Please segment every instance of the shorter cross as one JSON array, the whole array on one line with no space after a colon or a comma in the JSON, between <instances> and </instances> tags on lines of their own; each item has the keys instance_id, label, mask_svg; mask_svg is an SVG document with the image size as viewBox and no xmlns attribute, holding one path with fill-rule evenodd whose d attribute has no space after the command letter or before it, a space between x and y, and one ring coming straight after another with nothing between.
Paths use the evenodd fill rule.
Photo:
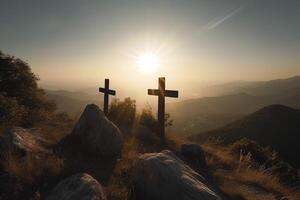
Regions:
<instances>
[{"instance_id":1,"label":"shorter cross","mask_svg":"<svg viewBox=\"0 0 300 200\"><path fill-rule=\"evenodd\" d=\"M165 136L165 97L169 97L178 98L178 91L172 90L165 90L165 79L164 77L160 77L159 80L159 89L148 89L148 95L153 95L158 96L158 128L159 134L162 140L164 140Z\"/></svg>"},{"instance_id":2,"label":"shorter cross","mask_svg":"<svg viewBox=\"0 0 300 200\"><path fill-rule=\"evenodd\" d=\"M109 87L109 79L105 79L105 87L103 88L99 88L99 92L104 93L104 107L103 109L106 116L108 115L108 111L109 99L109 95L116 95L116 91L114 90L110 90Z\"/></svg>"}]
</instances>

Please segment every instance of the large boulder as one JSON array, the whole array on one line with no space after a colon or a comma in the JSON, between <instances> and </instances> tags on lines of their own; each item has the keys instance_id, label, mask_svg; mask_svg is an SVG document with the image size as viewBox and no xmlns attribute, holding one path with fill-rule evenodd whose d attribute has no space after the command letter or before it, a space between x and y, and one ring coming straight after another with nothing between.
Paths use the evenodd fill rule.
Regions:
<instances>
[{"instance_id":1,"label":"large boulder","mask_svg":"<svg viewBox=\"0 0 300 200\"><path fill-rule=\"evenodd\" d=\"M164 200L168 199L177 200L221 200L221 199L208 184L206 180L184 163L170 151L165 150L159 153L150 153L141 155L132 167L132 172L133 188L131 194L129 195L131 199L158 200Z\"/></svg>"},{"instance_id":2,"label":"large boulder","mask_svg":"<svg viewBox=\"0 0 300 200\"><path fill-rule=\"evenodd\" d=\"M75 137L81 144L83 148L87 150L92 154L104 156L110 156L119 155L121 151L122 147L122 135L119 129L112 122L108 120L103 111L99 109L99 107L93 104L89 104L91 105L87 105L79 120L75 126L70 136L71 137Z\"/></svg>"},{"instance_id":3,"label":"large boulder","mask_svg":"<svg viewBox=\"0 0 300 200\"><path fill-rule=\"evenodd\" d=\"M50 193L46 200L106 200L102 187L97 180L96 180L91 176L87 174L76 174L72 176L65 179L58 183L55 187Z\"/></svg>"}]
</instances>

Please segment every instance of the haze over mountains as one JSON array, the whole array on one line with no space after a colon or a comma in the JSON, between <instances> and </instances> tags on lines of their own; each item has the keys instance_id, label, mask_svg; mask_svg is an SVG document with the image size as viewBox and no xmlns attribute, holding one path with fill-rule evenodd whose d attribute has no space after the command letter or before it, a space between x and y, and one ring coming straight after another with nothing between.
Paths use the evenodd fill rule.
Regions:
<instances>
[{"instance_id":1,"label":"haze over mountains","mask_svg":"<svg viewBox=\"0 0 300 200\"><path fill-rule=\"evenodd\" d=\"M300 76L296 76L290 78L267 81L253 82L240 81L208 86L204 88L199 85L198 94L205 95L206 97L193 98L178 102L170 103L166 104L166 112L170 113L171 117L174 121L172 129L176 131L180 136L184 131L184 136L215 129L241 118L246 115L256 111L263 107L273 104L280 104L295 108L300 108ZM73 115L78 115L83 109L86 104L90 103L94 103L98 105L102 105L102 96L98 92L97 87L93 88L89 88L78 91L56 90L46 90L47 96L57 103L59 111L63 111ZM117 90L117 98L123 99L128 96L137 100L137 104L142 108L146 104L145 99L140 96L147 96L121 88ZM156 99L152 97L151 102L147 102L155 111Z\"/></svg>"},{"instance_id":2,"label":"haze over mountains","mask_svg":"<svg viewBox=\"0 0 300 200\"><path fill-rule=\"evenodd\" d=\"M76 115L80 114L87 104L92 103L99 104L103 101L101 101L96 94L94 95L84 92L80 92L82 91L75 92L63 90L45 90L46 94L48 98L55 101L57 105L58 110L61 111L66 112L71 115Z\"/></svg>"},{"instance_id":3,"label":"haze over mountains","mask_svg":"<svg viewBox=\"0 0 300 200\"><path fill-rule=\"evenodd\" d=\"M287 92L291 89L299 89L300 85L300 76L296 76L292 77L283 79L278 79L266 81L238 81L230 82L222 84L218 84L205 88L201 93L205 96L217 96L229 94L244 93L246 93L250 95L269 95L280 94L286 92Z\"/></svg>"},{"instance_id":4,"label":"haze over mountains","mask_svg":"<svg viewBox=\"0 0 300 200\"><path fill-rule=\"evenodd\" d=\"M193 134L214 129L215 128L220 127L230 122L232 122L263 107L273 104L280 104L295 108L300 108L300 76L290 78L274 80L265 82L258 82L230 83L211 87L211 94L221 94L222 90L224 95L219 96L198 98L170 104L166 107L174 120L174 130L185 132L185 134Z\"/></svg>"}]
</instances>

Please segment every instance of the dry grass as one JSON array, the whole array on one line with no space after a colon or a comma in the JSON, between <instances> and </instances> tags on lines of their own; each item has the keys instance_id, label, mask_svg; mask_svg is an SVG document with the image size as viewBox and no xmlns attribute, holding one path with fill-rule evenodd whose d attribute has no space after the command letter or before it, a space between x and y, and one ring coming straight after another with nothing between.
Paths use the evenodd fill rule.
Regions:
<instances>
[{"instance_id":1,"label":"dry grass","mask_svg":"<svg viewBox=\"0 0 300 200\"><path fill-rule=\"evenodd\" d=\"M300 199L300 193L296 191L296 190L281 183L279 178L262 167L253 167L251 160L251 156L237 156L232 154L230 150L226 147L218 145L212 144L204 144L203 147L207 155L207 163L212 172L214 176L217 180L222 191L228 196L233 199L244 199L248 200L259 199L274 199L278 197L286 197L289 199Z\"/></svg>"},{"instance_id":2,"label":"dry grass","mask_svg":"<svg viewBox=\"0 0 300 200\"><path fill-rule=\"evenodd\" d=\"M130 176L130 169L135 160L144 152L143 141L140 141L136 135L135 136L136 131L131 129L131 134L125 136L124 141L124 145L122 151L122 158L118 162L109 181L108 185L106 189L107 199L114 200L122 200L127 199L128 193L131 187ZM179 149L180 144L185 142L181 139L172 137L166 140L166 144L167 148L175 149ZM151 149L155 151L160 151L162 147L156 146L158 147ZM132 127L136 130L137 125Z\"/></svg>"},{"instance_id":3,"label":"dry grass","mask_svg":"<svg viewBox=\"0 0 300 200\"><path fill-rule=\"evenodd\" d=\"M6 156L6 160L3 167L5 172L7 172L11 176L20 179L24 180L29 183L34 181L36 178L46 176L57 176L61 171L63 167L63 160L54 155L49 152L43 152L31 154L29 152L25 157L21 157L13 152L8 152ZM33 134L37 134L41 139L43 148L47 148L55 144L68 134L70 133L74 124L74 120L70 119L64 119L63 122L57 119L50 122L37 125L38 128L32 129Z\"/></svg>"},{"instance_id":4,"label":"dry grass","mask_svg":"<svg viewBox=\"0 0 300 200\"><path fill-rule=\"evenodd\" d=\"M7 152L2 154L4 162L2 162L2 173L4 173L6 178L5 179L8 183L4 185L0 190L6 194L3 194L5 198L22 198L26 199L34 192L38 190L46 185L50 182L56 179L61 173L63 169L64 164L62 159L58 157L51 153L47 147L51 146L68 132L71 130L64 127L64 129L58 128L57 129L58 125L50 124L44 124L37 128L30 130L32 134L36 134L39 139L41 147L42 147L39 152L26 152L25 154L21 153L15 149L6 149ZM48 139L52 137L53 135L57 135L52 140Z\"/></svg>"},{"instance_id":5,"label":"dry grass","mask_svg":"<svg viewBox=\"0 0 300 200\"><path fill-rule=\"evenodd\" d=\"M50 146L53 145L57 144L60 141L66 136L71 133L72 130L77 120L75 119L77 118L70 118L66 119L55 119L51 121L46 123L46 122L38 124L35 129L39 132L40 136L47 140Z\"/></svg>"},{"instance_id":6,"label":"dry grass","mask_svg":"<svg viewBox=\"0 0 300 200\"><path fill-rule=\"evenodd\" d=\"M239 164L239 162L237 162L237 158L236 158L230 153L229 149L226 148L222 146L211 144L206 143L208 144L203 144L202 146L207 156L206 157L207 164L212 168L210 169L216 169L223 168L228 169L237 168Z\"/></svg>"},{"instance_id":7,"label":"dry grass","mask_svg":"<svg viewBox=\"0 0 300 200\"><path fill-rule=\"evenodd\" d=\"M3 199L30 199L34 193L39 194L39 190L42 189L54 180L59 176L62 170L63 166L63 161L60 159L52 155L42 156L38 156L28 155L21 157L9 153L6 157L6 159L2 166L5 176L2 184L0 184L2 188L0 190L0 200L3 196Z\"/></svg>"},{"instance_id":8,"label":"dry grass","mask_svg":"<svg viewBox=\"0 0 300 200\"><path fill-rule=\"evenodd\" d=\"M138 149L138 142L136 138L129 136L125 138L124 146L122 152L122 159L120 159L115 168L108 184L108 186L106 189L107 198L111 200L122 200L127 199L128 190L130 186L130 183L129 170L132 164L139 154Z\"/></svg>"},{"instance_id":9,"label":"dry grass","mask_svg":"<svg viewBox=\"0 0 300 200\"><path fill-rule=\"evenodd\" d=\"M21 158L10 153L9 154L3 167L5 172L9 174L12 177L16 177L26 183L30 184L34 183L35 180L40 177L49 176L57 176L61 171L63 167L63 160L53 155L37 156L29 155L20 159Z\"/></svg>"}]
</instances>

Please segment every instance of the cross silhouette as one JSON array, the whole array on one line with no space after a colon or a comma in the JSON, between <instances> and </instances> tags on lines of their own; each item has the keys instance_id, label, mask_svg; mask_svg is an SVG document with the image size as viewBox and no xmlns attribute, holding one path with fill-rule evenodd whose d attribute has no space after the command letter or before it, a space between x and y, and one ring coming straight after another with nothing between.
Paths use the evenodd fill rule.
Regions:
<instances>
[{"instance_id":1,"label":"cross silhouette","mask_svg":"<svg viewBox=\"0 0 300 200\"><path fill-rule=\"evenodd\" d=\"M159 134L162 140L164 141L165 135L165 97L169 97L178 98L178 91L172 90L165 90L165 79L164 77L160 77L159 80L159 88L157 89L148 89L148 95L153 95L158 96L158 128Z\"/></svg>"},{"instance_id":2,"label":"cross silhouette","mask_svg":"<svg viewBox=\"0 0 300 200\"><path fill-rule=\"evenodd\" d=\"M103 88L99 88L99 92L104 93L104 107L103 109L106 116L108 113L109 97L109 95L116 95L116 91L114 90L110 90L109 87L109 79L105 79L105 87Z\"/></svg>"}]
</instances>

